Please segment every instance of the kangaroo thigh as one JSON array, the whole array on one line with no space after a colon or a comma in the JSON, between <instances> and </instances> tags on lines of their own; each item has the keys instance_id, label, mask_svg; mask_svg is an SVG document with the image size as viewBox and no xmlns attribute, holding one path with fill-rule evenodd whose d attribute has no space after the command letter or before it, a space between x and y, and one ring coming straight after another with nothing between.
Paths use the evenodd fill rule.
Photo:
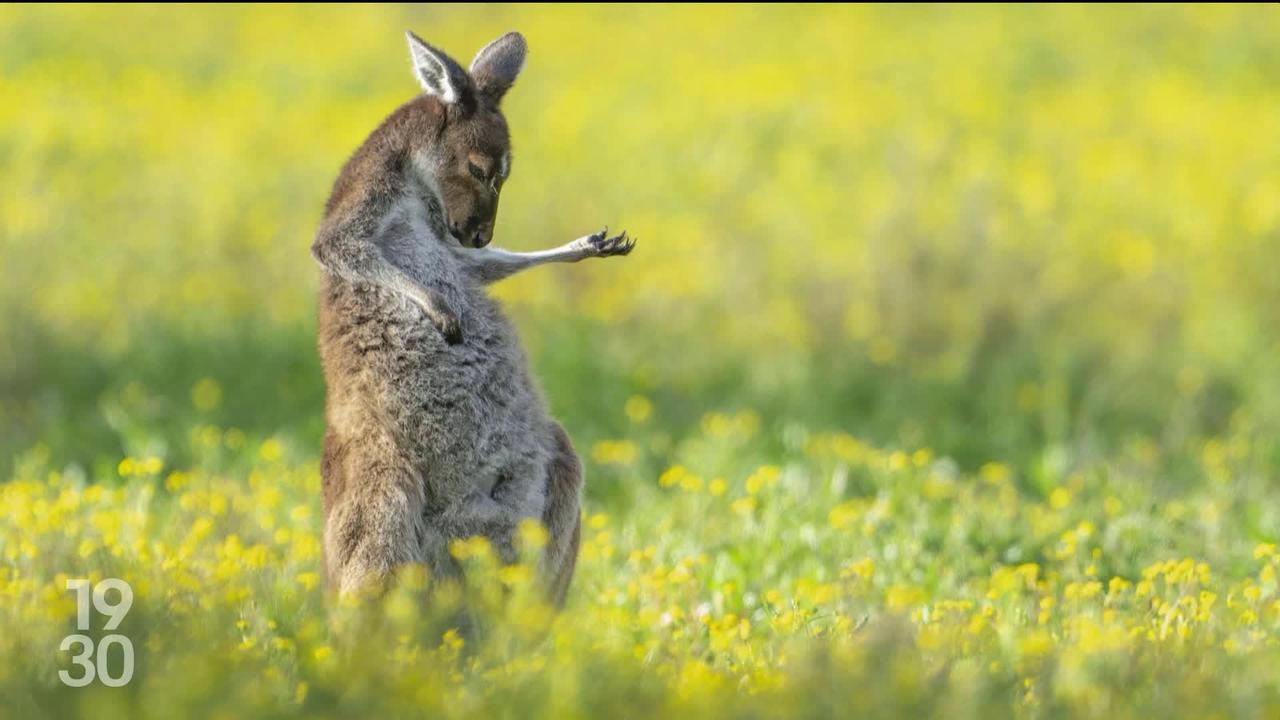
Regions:
<instances>
[{"instance_id":1,"label":"kangaroo thigh","mask_svg":"<svg viewBox=\"0 0 1280 720\"><path fill-rule=\"evenodd\" d=\"M424 493L421 480L408 464L384 447L347 445L341 457L325 458L326 507L324 549L327 580L330 585L344 594L358 589L367 584L384 583L399 565L422 562Z\"/></svg>"}]
</instances>

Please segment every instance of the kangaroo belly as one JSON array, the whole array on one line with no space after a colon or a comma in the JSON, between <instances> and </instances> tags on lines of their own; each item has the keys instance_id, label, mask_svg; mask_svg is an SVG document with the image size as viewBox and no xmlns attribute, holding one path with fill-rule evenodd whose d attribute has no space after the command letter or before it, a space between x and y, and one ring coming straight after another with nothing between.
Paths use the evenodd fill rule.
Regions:
<instances>
[{"instance_id":1,"label":"kangaroo belly","mask_svg":"<svg viewBox=\"0 0 1280 720\"><path fill-rule=\"evenodd\" d=\"M519 516L537 517L541 512L550 452L546 436L550 422L527 370L516 333L493 302L481 295L458 304L463 325L463 342L449 346L417 307L377 289L346 288L348 297L336 298L335 311L321 313L322 357L329 387L328 416L331 433L355 435L346 440L357 443L372 430L421 473L431 504L441 509L476 489L501 501Z\"/></svg>"}]
</instances>

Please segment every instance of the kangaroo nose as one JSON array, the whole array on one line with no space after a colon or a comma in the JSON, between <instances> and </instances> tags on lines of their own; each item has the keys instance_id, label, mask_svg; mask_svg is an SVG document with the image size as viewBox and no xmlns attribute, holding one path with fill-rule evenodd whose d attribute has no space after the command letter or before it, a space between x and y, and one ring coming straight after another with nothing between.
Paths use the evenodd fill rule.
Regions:
<instances>
[{"instance_id":1,"label":"kangaroo nose","mask_svg":"<svg viewBox=\"0 0 1280 720\"><path fill-rule=\"evenodd\" d=\"M472 238L472 247L479 248L486 246L492 239L492 223L486 223L477 230Z\"/></svg>"}]
</instances>

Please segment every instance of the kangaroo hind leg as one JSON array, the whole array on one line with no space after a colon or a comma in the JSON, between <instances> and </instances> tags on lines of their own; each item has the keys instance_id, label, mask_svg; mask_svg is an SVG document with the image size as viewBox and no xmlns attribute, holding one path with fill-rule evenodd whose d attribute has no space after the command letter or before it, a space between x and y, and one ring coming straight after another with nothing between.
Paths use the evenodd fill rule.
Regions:
<instances>
[{"instance_id":1,"label":"kangaroo hind leg","mask_svg":"<svg viewBox=\"0 0 1280 720\"><path fill-rule=\"evenodd\" d=\"M385 587L399 566L423 562L422 549L425 532L423 514L425 500L422 482L407 464L382 458L371 458L359 452L346 456L343 470L348 482L328 509L324 536L328 581L342 594Z\"/></svg>"}]
</instances>

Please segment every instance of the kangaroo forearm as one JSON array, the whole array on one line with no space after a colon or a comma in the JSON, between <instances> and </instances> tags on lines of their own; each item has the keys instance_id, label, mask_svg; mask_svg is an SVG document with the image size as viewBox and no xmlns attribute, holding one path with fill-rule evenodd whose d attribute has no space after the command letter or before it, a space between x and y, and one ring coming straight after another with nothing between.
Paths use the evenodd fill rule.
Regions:
<instances>
[{"instance_id":1,"label":"kangaroo forearm","mask_svg":"<svg viewBox=\"0 0 1280 720\"><path fill-rule=\"evenodd\" d=\"M483 284L489 284L510 276L524 269L548 263L565 262L577 262L586 258L628 254L634 246L634 240L629 239L625 232L608 238L607 228L601 232L582 237L558 247L546 250L523 253L494 248L466 249L457 247L454 252L472 279Z\"/></svg>"},{"instance_id":2,"label":"kangaroo forearm","mask_svg":"<svg viewBox=\"0 0 1280 720\"><path fill-rule=\"evenodd\" d=\"M553 249L524 253L510 251L499 248L484 248L473 250L463 250L463 261L468 273L473 279L484 284L489 284L506 278L518 272L537 265L556 262L576 262L590 256L585 247L577 245L578 240Z\"/></svg>"}]
</instances>

